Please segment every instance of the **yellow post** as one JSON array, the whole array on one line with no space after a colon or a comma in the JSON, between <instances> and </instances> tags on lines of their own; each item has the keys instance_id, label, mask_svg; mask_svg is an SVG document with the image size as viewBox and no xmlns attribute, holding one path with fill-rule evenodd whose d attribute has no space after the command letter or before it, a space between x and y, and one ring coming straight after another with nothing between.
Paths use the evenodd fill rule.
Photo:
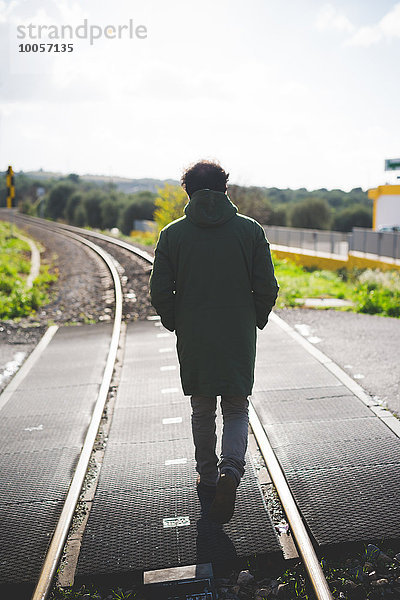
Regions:
<instances>
[{"instance_id":1,"label":"yellow post","mask_svg":"<svg viewBox=\"0 0 400 600\"><path fill-rule=\"evenodd\" d=\"M12 167L13 166L9 166L8 169L6 176L7 192L7 208L12 208L13 204L13 200L15 197L14 175L14 173Z\"/></svg>"}]
</instances>

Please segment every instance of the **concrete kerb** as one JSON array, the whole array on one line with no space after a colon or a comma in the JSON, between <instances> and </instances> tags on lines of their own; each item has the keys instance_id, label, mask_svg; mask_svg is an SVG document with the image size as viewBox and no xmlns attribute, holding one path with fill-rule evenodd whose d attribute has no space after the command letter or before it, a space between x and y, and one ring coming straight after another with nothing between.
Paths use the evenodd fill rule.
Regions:
<instances>
[{"instance_id":1,"label":"concrete kerb","mask_svg":"<svg viewBox=\"0 0 400 600\"><path fill-rule=\"evenodd\" d=\"M27 278L26 282L26 286L29 290L32 287L34 279L39 275L40 269L40 253L38 248L32 239L18 233L15 233L16 237L29 244L31 252L31 263L30 272Z\"/></svg>"},{"instance_id":2,"label":"concrete kerb","mask_svg":"<svg viewBox=\"0 0 400 600\"><path fill-rule=\"evenodd\" d=\"M341 255L333 254L301 248L284 246L271 243L270 246L271 250L278 259L288 259L293 262L302 266L335 271L341 268L351 269L358 268L365 269L369 268L372 269L387 270L400 269L400 260L387 257L381 257L377 255L368 254L355 251L350 251L345 255Z\"/></svg>"},{"instance_id":3,"label":"concrete kerb","mask_svg":"<svg viewBox=\"0 0 400 600\"><path fill-rule=\"evenodd\" d=\"M357 397L388 427L400 438L400 421L385 408L372 399L362 388L359 384L355 382L352 378L327 356L322 352L313 346L309 341L305 339L298 333L280 317L271 312L269 319L276 324L287 333L303 347L307 352L313 356L333 374Z\"/></svg>"}]
</instances>

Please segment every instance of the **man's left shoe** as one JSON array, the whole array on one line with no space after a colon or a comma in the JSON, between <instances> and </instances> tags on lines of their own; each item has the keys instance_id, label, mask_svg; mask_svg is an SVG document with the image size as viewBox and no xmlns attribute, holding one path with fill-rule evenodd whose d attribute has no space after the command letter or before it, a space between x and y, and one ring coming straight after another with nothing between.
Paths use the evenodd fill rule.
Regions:
<instances>
[{"instance_id":1,"label":"man's left shoe","mask_svg":"<svg viewBox=\"0 0 400 600\"><path fill-rule=\"evenodd\" d=\"M229 522L233 515L234 511L236 495L237 483L233 476L226 472L221 474L217 484L215 497L208 513L208 518L217 523L221 524Z\"/></svg>"}]
</instances>

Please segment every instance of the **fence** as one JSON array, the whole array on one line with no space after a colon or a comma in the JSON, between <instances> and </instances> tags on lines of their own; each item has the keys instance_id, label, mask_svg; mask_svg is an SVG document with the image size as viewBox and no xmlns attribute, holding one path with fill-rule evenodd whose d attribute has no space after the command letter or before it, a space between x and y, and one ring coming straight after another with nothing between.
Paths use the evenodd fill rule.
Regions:
<instances>
[{"instance_id":1,"label":"fence","mask_svg":"<svg viewBox=\"0 0 400 600\"><path fill-rule=\"evenodd\" d=\"M354 228L351 236L349 249L355 251L387 257L399 259L400 257L400 232L379 232L361 228Z\"/></svg>"},{"instance_id":2,"label":"fence","mask_svg":"<svg viewBox=\"0 0 400 600\"><path fill-rule=\"evenodd\" d=\"M349 234L345 233L328 231L272 226L264 226L268 240L272 244L294 247L333 254L347 256L349 247L348 238Z\"/></svg>"}]
</instances>

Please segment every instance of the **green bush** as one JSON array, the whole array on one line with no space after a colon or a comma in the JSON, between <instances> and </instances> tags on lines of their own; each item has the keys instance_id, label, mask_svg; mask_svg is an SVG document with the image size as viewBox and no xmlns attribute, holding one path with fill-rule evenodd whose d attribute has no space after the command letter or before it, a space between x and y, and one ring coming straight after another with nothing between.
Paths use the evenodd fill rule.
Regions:
<instances>
[{"instance_id":1,"label":"green bush","mask_svg":"<svg viewBox=\"0 0 400 600\"><path fill-rule=\"evenodd\" d=\"M331 222L331 214L329 206L326 200L319 198L309 198L294 205L290 214L290 223L292 227L315 229L329 229Z\"/></svg>"},{"instance_id":2,"label":"green bush","mask_svg":"<svg viewBox=\"0 0 400 600\"><path fill-rule=\"evenodd\" d=\"M372 207L368 208L358 204L339 211L334 218L333 225L333 229L337 231L350 232L355 227L372 228Z\"/></svg>"},{"instance_id":3,"label":"green bush","mask_svg":"<svg viewBox=\"0 0 400 600\"><path fill-rule=\"evenodd\" d=\"M118 222L119 212L119 206L116 197L108 197L102 201L100 208L101 212L102 228L105 229L110 229L117 226Z\"/></svg>"},{"instance_id":4,"label":"green bush","mask_svg":"<svg viewBox=\"0 0 400 600\"><path fill-rule=\"evenodd\" d=\"M384 272L377 270L372 270L368 269L359 276L355 292L356 308L357 312L371 314L379 314L392 317L400 317L400 273L393 271Z\"/></svg>"},{"instance_id":5,"label":"green bush","mask_svg":"<svg viewBox=\"0 0 400 600\"><path fill-rule=\"evenodd\" d=\"M95 228L102 228L102 220L101 205L107 198L107 194L99 189L100 190L93 190L89 192L84 195L83 204L85 208L86 212L86 225Z\"/></svg>"},{"instance_id":6,"label":"green bush","mask_svg":"<svg viewBox=\"0 0 400 600\"><path fill-rule=\"evenodd\" d=\"M134 220L152 220L154 216L154 212L156 199L156 195L154 193L147 191L142 191L129 195L125 201L122 209L121 210L119 221L119 227L125 235L129 235L133 228Z\"/></svg>"},{"instance_id":7,"label":"green bush","mask_svg":"<svg viewBox=\"0 0 400 600\"><path fill-rule=\"evenodd\" d=\"M77 191L68 198L64 212L64 216L69 223L74 224L74 216L78 206L83 203L83 196L82 192Z\"/></svg>"},{"instance_id":8,"label":"green bush","mask_svg":"<svg viewBox=\"0 0 400 600\"><path fill-rule=\"evenodd\" d=\"M46 204L46 216L52 219L56 220L63 217L65 212L66 207L68 200L76 190L76 186L69 182L61 183L56 184L50 192Z\"/></svg>"}]
</instances>

